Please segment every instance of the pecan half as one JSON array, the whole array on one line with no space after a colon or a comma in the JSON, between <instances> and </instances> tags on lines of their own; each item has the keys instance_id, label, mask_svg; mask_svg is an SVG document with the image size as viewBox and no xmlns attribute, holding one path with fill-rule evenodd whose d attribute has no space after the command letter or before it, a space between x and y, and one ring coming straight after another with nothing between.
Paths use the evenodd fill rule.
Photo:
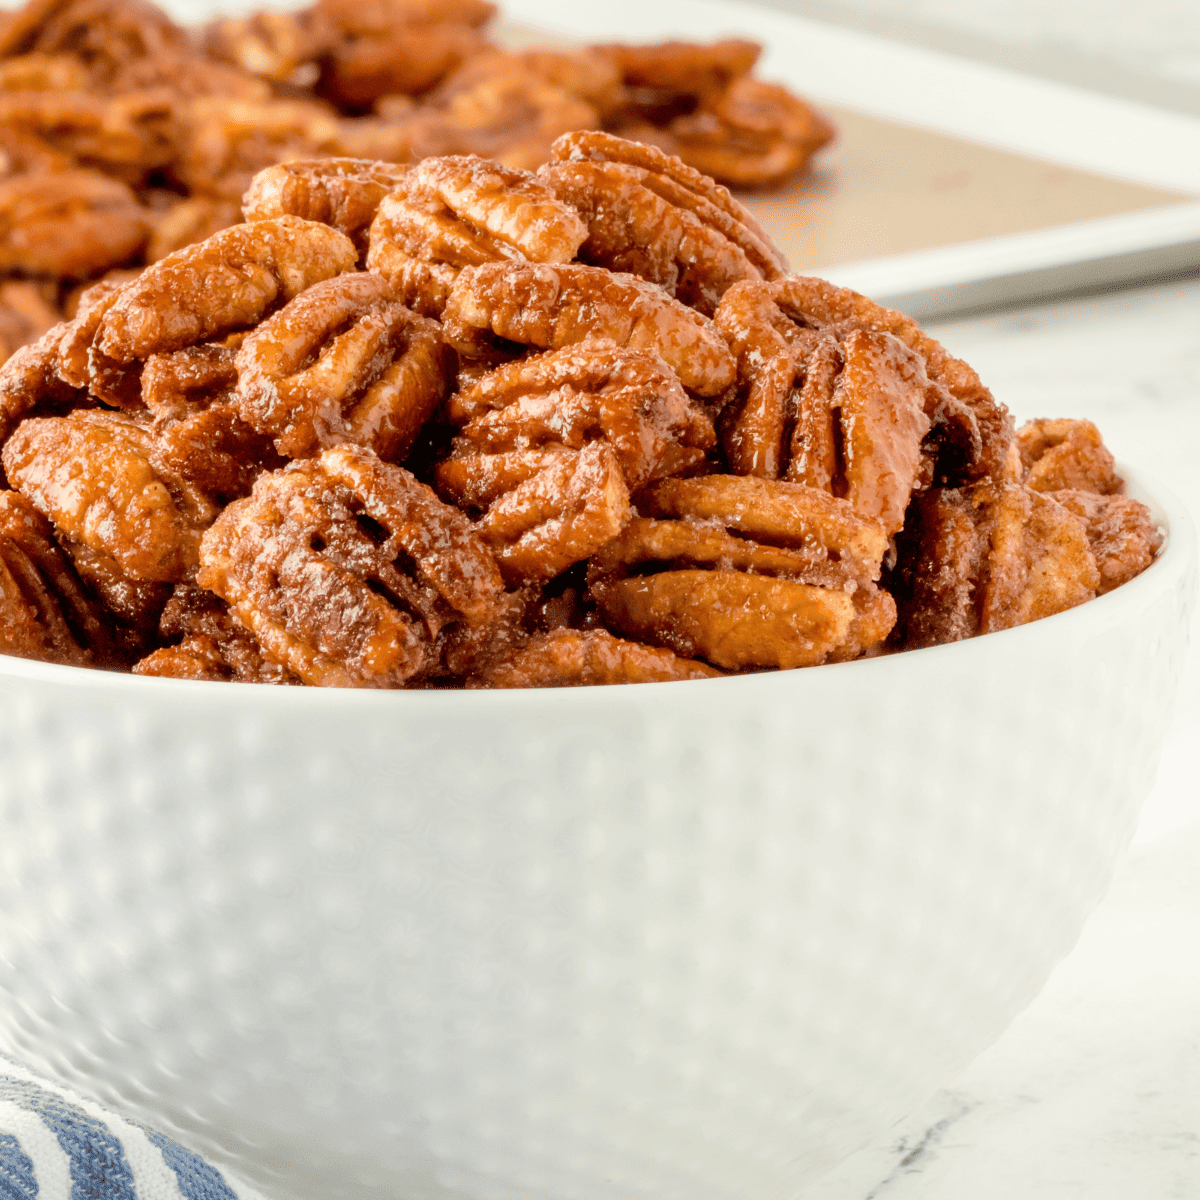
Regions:
<instances>
[{"instance_id":1,"label":"pecan half","mask_svg":"<svg viewBox=\"0 0 1200 1200\"><path fill-rule=\"evenodd\" d=\"M30 418L22 422L4 445L3 460L8 478L54 525L62 536L111 557L126 575L153 583L186 580L196 568L201 531L215 518L216 510L210 499L185 480L153 467L154 439L147 426L128 416L96 410L77 410L65 417Z\"/></svg>"},{"instance_id":2,"label":"pecan half","mask_svg":"<svg viewBox=\"0 0 1200 1200\"><path fill-rule=\"evenodd\" d=\"M1099 574L1098 594L1103 594L1133 579L1152 563L1163 544L1163 536L1157 527L1149 510L1144 504L1122 495L1101 495L1091 490L1066 489L1043 492L1083 521Z\"/></svg>"},{"instance_id":3,"label":"pecan half","mask_svg":"<svg viewBox=\"0 0 1200 1200\"><path fill-rule=\"evenodd\" d=\"M199 584L228 601L235 616L258 640L265 655L315 686L398 687L436 664L436 639L451 622L487 623L494 615L503 587L495 562L463 514L445 504L403 469L385 464L362 448L343 446L259 478L250 497L229 506L204 538Z\"/></svg>"},{"instance_id":4,"label":"pecan half","mask_svg":"<svg viewBox=\"0 0 1200 1200\"><path fill-rule=\"evenodd\" d=\"M127 363L155 353L177 350L257 323L273 307L289 300L314 283L353 269L358 255L348 238L326 225L288 216L236 226L219 232L202 243L174 252L145 270L138 278L126 285L101 320L95 336L95 347L118 363Z\"/></svg>"},{"instance_id":5,"label":"pecan half","mask_svg":"<svg viewBox=\"0 0 1200 1200\"><path fill-rule=\"evenodd\" d=\"M897 640L905 649L937 644L1010 628L1060 612L1093 598L1102 583L1084 521L1049 496L1011 482L988 482L961 489L934 489L915 500L898 543L899 561L891 583L901 609Z\"/></svg>"},{"instance_id":6,"label":"pecan half","mask_svg":"<svg viewBox=\"0 0 1200 1200\"><path fill-rule=\"evenodd\" d=\"M534 636L519 647L489 662L467 683L468 687L520 688L582 686L656 682L715 677L722 673L705 664L682 658L666 649L647 646L617 638L600 629L582 631L563 629Z\"/></svg>"},{"instance_id":7,"label":"pecan half","mask_svg":"<svg viewBox=\"0 0 1200 1200\"><path fill-rule=\"evenodd\" d=\"M146 213L128 187L95 171L80 169L21 175L0 182L0 270L67 280L83 279L127 262L144 247L152 229Z\"/></svg>"},{"instance_id":8,"label":"pecan half","mask_svg":"<svg viewBox=\"0 0 1200 1200\"><path fill-rule=\"evenodd\" d=\"M247 222L289 215L330 225L351 239L361 250L365 248L367 231L383 199L402 182L409 169L402 165L351 158L327 158L291 161L261 170L254 178L243 199L242 210Z\"/></svg>"},{"instance_id":9,"label":"pecan half","mask_svg":"<svg viewBox=\"0 0 1200 1200\"><path fill-rule=\"evenodd\" d=\"M355 272L323 281L301 293L247 337L237 355L239 382L234 401L244 419L261 433L272 435L281 454L301 458L346 440L371 447L384 459L401 458L444 397L453 374L453 356L435 324L403 307L385 278L370 272Z\"/></svg>"},{"instance_id":10,"label":"pecan half","mask_svg":"<svg viewBox=\"0 0 1200 1200\"><path fill-rule=\"evenodd\" d=\"M588 232L579 214L532 174L470 156L425 159L381 202L370 231L367 266L392 279L405 302L424 312L440 312L450 285L462 267L506 260L560 263L571 261ZM440 286L431 291L430 279Z\"/></svg>"},{"instance_id":11,"label":"pecan half","mask_svg":"<svg viewBox=\"0 0 1200 1200\"><path fill-rule=\"evenodd\" d=\"M464 269L453 288L443 316L448 341L467 354L483 355L495 346L495 338L543 349L558 349L600 336L633 349L656 352L675 372L686 389L701 396L718 396L734 382L737 368L723 340L708 319L689 309L642 279L583 265L488 264Z\"/></svg>"}]
</instances>

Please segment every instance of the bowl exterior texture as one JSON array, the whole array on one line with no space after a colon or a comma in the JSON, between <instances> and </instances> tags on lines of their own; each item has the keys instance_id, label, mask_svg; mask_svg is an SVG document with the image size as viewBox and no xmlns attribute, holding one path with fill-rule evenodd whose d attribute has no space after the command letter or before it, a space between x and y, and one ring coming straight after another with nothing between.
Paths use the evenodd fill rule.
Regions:
<instances>
[{"instance_id":1,"label":"bowl exterior texture","mask_svg":"<svg viewBox=\"0 0 1200 1200\"><path fill-rule=\"evenodd\" d=\"M784 1200L951 1078L1037 993L1105 888L1152 780L1181 661L1194 571L1188 532L1169 553L1137 582L1071 613L970 643L836 667L708 682L562 692L337 694L135 679L4 661L0 681L0 1045L179 1138L283 1199Z\"/></svg>"}]
</instances>

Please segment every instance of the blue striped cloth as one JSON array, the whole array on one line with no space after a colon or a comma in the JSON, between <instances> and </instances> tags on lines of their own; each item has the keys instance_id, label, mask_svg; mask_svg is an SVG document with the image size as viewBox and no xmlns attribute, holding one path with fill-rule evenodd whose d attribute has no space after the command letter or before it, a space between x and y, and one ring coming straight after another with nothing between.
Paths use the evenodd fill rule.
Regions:
<instances>
[{"instance_id":1,"label":"blue striped cloth","mask_svg":"<svg viewBox=\"0 0 1200 1200\"><path fill-rule=\"evenodd\" d=\"M172 1139L122 1117L0 1054L0 1200L262 1200L258 1192L228 1177Z\"/></svg>"}]
</instances>

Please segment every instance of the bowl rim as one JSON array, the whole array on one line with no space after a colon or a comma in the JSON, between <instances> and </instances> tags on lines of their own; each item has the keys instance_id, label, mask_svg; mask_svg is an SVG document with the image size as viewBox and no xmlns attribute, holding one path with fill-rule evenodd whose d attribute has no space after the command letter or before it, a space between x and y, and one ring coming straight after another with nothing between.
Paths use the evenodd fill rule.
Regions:
<instances>
[{"instance_id":1,"label":"bowl rim","mask_svg":"<svg viewBox=\"0 0 1200 1200\"><path fill-rule=\"evenodd\" d=\"M1062 612L1020 626L955 642L839 663L696 680L680 680L616 686L543 687L514 689L373 689L282 686L139 676L131 672L68 666L0 654L0 686L8 679L55 685L69 689L104 688L146 699L158 694L174 703L187 699L226 703L238 696L238 703L327 707L335 698L339 707L370 705L410 705L467 706L512 704L515 699L554 696L558 704L581 704L580 696L594 702L598 696L627 701L632 690L640 698L680 689L764 687L764 681L788 680L789 686L804 688L803 680L829 679L829 672L887 673L906 661L930 662L933 657L987 653L986 646L1008 655L1018 651L1020 639L1043 639L1070 622L1074 638L1085 637L1089 625L1096 634L1143 610L1146 595L1168 588L1172 579L1194 574L1197 545L1195 525L1185 505L1170 489L1141 472L1117 463L1123 493L1147 504L1165 540L1154 562L1138 576L1110 592Z\"/></svg>"}]
</instances>

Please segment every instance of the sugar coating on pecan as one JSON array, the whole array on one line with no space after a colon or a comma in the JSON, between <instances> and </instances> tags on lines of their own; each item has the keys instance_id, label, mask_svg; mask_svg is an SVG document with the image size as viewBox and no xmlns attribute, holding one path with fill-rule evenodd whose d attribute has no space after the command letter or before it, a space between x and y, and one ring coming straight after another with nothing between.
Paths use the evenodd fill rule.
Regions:
<instances>
[{"instance_id":1,"label":"sugar coating on pecan","mask_svg":"<svg viewBox=\"0 0 1200 1200\"><path fill-rule=\"evenodd\" d=\"M74 666L113 665L113 641L105 609L85 589L66 555L56 543L50 523L24 496L4 490L0 495L0 653Z\"/></svg>"},{"instance_id":2,"label":"sugar coating on pecan","mask_svg":"<svg viewBox=\"0 0 1200 1200\"><path fill-rule=\"evenodd\" d=\"M584 265L496 264L465 268L453 287L443 316L448 341L466 354L482 353L493 347L496 339L542 349L560 349L598 336L632 349L656 352L676 373L685 389L702 396L718 396L734 382L737 368L726 344L711 322L642 279Z\"/></svg>"},{"instance_id":3,"label":"sugar coating on pecan","mask_svg":"<svg viewBox=\"0 0 1200 1200\"><path fill-rule=\"evenodd\" d=\"M282 455L301 458L326 447L348 441L367 446L386 459L400 458L445 396L453 373L453 356L435 324L401 305L387 279L373 272L354 272L328 279L300 293L247 337L237 354L238 384L234 400L243 418L259 432L273 436Z\"/></svg>"},{"instance_id":4,"label":"sugar coating on pecan","mask_svg":"<svg viewBox=\"0 0 1200 1200\"><path fill-rule=\"evenodd\" d=\"M247 222L289 215L330 225L363 247L365 235L383 199L404 180L409 168L404 165L349 158L334 158L291 161L264 169L255 176L242 201L242 211Z\"/></svg>"},{"instance_id":5,"label":"sugar coating on pecan","mask_svg":"<svg viewBox=\"0 0 1200 1200\"><path fill-rule=\"evenodd\" d=\"M314 283L353 269L358 255L349 239L327 225L286 216L225 229L202 243L177 251L156 263L123 288L119 297L103 316L94 340L98 349L119 363L183 348L257 323L273 306L291 299Z\"/></svg>"},{"instance_id":6,"label":"sugar coating on pecan","mask_svg":"<svg viewBox=\"0 0 1200 1200\"><path fill-rule=\"evenodd\" d=\"M657 354L629 349L603 339L593 339L496 368L449 400L450 418L465 422L443 467L447 486L464 500L491 499L486 481L490 457L524 451L578 450L591 440L603 439L614 448L630 491L635 492L656 478L677 474L699 465L716 442L710 418L689 399L674 373Z\"/></svg>"},{"instance_id":7,"label":"sugar coating on pecan","mask_svg":"<svg viewBox=\"0 0 1200 1200\"><path fill-rule=\"evenodd\" d=\"M52 328L35 341L19 348L0 367L0 441L5 441L19 422L29 416L54 414L67 411L86 400L86 392L66 381L59 375L59 346L64 334L64 327L59 325Z\"/></svg>"},{"instance_id":8,"label":"sugar coating on pecan","mask_svg":"<svg viewBox=\"0 0 1200 1200\"><path fill-rule=\"evenodd\" d=\"M259 478L250 497L231 504L204 537L198 583L227 601L238 620L251 631L269 659L285 666L309 685L397 687L435 665L435 643L442 629L453 622L485 623L492 617L504 588L495 561L464 515L441 501L407 472L358 447L343 446Z\"/></svg>"},{"instance_id":9,"label":"sugar coating on pecan","mask_svg":"<svg viewBox=\"0 0 1200 1200\"><path fill-rule=\"evenodd\" d=\"M721 672L700 662L681 658L667 649L648 646L615 637L606 631L561 629L534 636L520 646L489 662L467 682L467 687L522 688L584 686L674 681L718 677Z\"/></svg>"},{"instance_id":10,"label":"sugar coating on pecan","mask_svg":"<svg viewBox=\"0 0 1200 1200\"><path fill-rule=\"evenodd\" d=\"M201 532L217 513L211 499L185 480L153 467L153 435L147 426L124 415L96 410L77 410L65 417L31 418L21 423L4 446L3 461L9 479L55 526L62 536L110 556L128 576L146 581L169 582L187 579L197 566Z\"/></svg>"},{"instance_id":11,"label":"sugar coating on pecan","mask_svg":"<svg viewBox=\"0 0 1200 1200\"><path fill-rule=\"evenodd\" d=\"M916 499L899 542L899 558L892 585L900 606L899 643L906 648L933 645L1005 629L1061 612L1095 597L1102 582L1084 521L1049 496L1012 482L987 482L960 489L934 489Z\"/></svg>"},{"instance_id":12,"label":"sugar coating on pecan","mask_svg":"<svg viewBox=\"0 0 1200 1200\"><path fill-rule=\"evenodd\" d=\"M1026 486L1036 491L1051 492L1067 489L1107 495L1116 491L1120 484L1113 457L1104 445L1099 429L1090 420L1042 419L1028 422L1017 431L1016 442Z\"/></svg>"}]
</instances>

